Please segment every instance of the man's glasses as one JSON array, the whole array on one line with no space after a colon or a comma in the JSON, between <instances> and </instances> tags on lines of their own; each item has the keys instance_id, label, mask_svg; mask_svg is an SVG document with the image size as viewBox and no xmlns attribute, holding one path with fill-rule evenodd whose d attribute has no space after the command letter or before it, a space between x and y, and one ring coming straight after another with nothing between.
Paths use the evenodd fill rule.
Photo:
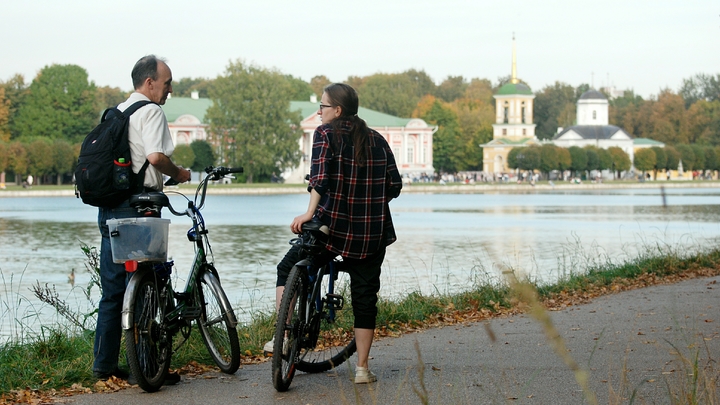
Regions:
<instances>
[{"instance_id":1,"label":"man's glasses","mask_svg":"<svg viewBox=\"0 0 720 405\"><path fill-rule=\"evenodd\" d=\"M319 109L322 110L323 108L332 107L331 105L319 104Z\"/></svg>"}]
</instances>

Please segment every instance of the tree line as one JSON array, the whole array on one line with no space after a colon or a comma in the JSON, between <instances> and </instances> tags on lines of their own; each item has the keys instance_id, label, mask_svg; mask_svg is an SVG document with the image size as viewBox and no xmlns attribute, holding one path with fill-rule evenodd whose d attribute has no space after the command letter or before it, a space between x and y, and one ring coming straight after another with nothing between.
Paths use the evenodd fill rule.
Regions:
<instances>
[{"instance_id":1,"label":"tree line","mask_svg":"<svg viewBox=\"0 0 720 405\"><path fill-rule=\"evenodd\" d=\"M545 179L549 179L552 172L571 172L576 177L591 178L591 171L610 171L615 178L619 178L633 166L643 174L651 172L656 180L658 173L676 170L692 171L702 173L720 171L720 146L715 146L696 144L682 144L674 146L643 148L635 151L632 163L627 153L617 146L604 149L593 146L562 148L550 143L539 145L534 145L526 147L515 147L509 152L507 160L509 168L524 171L532 172L537 171L541 173Z\"/></svg>"},{"instance_id":2,"label":"tree line","mask_svg":"<svg viewBox=\"0 0 720 405\"><path fill-rule=\"evenodd\" d=\"M194 91L214 101L207 113L214 156L218 163L245 166L244 181L267 181L272 174L295 166L300 159L297 141L300 135L300 115L288 109L291 100L309 100L311 95L321 96L323 86L332 82L325 75L317 75L307 82L276 70L253 65L238 60L230 62L225 71L216 78L182 78L173 84L174 96L187 97ZM100 87L89 81L86 70L76 65L51 65L43 68L29 85L20 74L0 83L0 170L20 175L53 176L61 181L72 171L82 139L96 124L103 110L124 101L130 92L118 88ZM450 76L438 84L422 70L411 69L400 73L379 73L364 77L350 76L344 81L357 89L363 107L401 117L416 117L438 127L433 140L434 168L441 173L482 169L482 144L492 140L492 126L495 122L494 93L510 79L502 76L494 82L487 79ZM699 74L684 80L678 92L666 89L647 100L627 90L622 97L610 98L610 124L617 125L635 137L651 138L671 146L689 145L720 146L720 75ZM565 83L557 82L535 92L534 115L537 137L542 140L552 139L558 128L574 125L577 99L591 87L585 83L575 87ZM44 150L42 159L34 157L35 150ZM60 160L47 163L48 156L56 156Z\"/></svg>"}]
</instances>

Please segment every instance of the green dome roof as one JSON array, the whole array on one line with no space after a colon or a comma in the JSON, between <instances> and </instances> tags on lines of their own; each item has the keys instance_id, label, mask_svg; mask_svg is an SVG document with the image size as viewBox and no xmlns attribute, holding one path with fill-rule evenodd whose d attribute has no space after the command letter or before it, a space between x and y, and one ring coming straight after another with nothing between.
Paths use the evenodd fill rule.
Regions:
<instances>
[{"instance_id":1,"label":"green dome roof","mask_svg":"<svg viewBox=\"0 0 720 405\"><path fill-rule=\"evenodd\" d=\"M533 94L530 88L526 85L522 83L512 84L514 83L507 83L501 87L498 91L497 95L507 95L520 94L531 95Z\"/></svg>"}]
</instances>

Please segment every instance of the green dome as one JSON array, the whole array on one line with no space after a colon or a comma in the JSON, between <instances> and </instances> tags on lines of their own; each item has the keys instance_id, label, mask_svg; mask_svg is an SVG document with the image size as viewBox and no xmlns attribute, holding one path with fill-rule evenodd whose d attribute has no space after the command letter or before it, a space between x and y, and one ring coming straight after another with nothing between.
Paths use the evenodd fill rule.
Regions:
<instances>
[{"instance_id":1,"label":"green dome","mask_svg":"<svg viewBox=\"0 0 720 405\"><path fill-rule=\"evenodd\" d=\"M497 95L511 95L518 94L531 95L533 94L530 88L526 85L522 83L512 84L514 83L507 83L501 87L498 91Z\"/></svg>"}]
</instances>

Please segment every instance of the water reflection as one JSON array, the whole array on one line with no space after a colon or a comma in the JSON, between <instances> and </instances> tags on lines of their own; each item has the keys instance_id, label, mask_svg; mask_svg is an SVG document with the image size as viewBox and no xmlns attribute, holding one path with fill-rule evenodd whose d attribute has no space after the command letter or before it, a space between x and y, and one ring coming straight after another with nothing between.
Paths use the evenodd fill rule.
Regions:
<instances>
[{"instance_id":1,"label":"water reflection","mask_svg":"<svg viewBox=\"0 0 720 405\"><path fill-rule=\"evenodd\" d=\"M602 190L543 192L464 194L405 194L391 204L399 239L388 251L383 271L381 295L391 298L415 291L427 293L460 291L479 279L499 277L498 267L509 267L527 274L540 282L550 282L571 271L582 271L589 265L632 258L649 249L672 248L694 249L717 244L720 234L720 189L666 189L668 207L663 207L659 189ZM95 209L84 205L74 198L0 198L0 274L3 283L0 287L0 335L7 335L14 321L38 313L51 320L55 315L37 303L28 288L36 282L55 284L60 295L87 313L96 302L88 303L83 292L90 278L84 267L84 256L79 247L82 242L95 247L99 242ZM210 230L210 240L223 285L242 319L249 319L251 312L271 309L274 298L276 264L286 252L291 234L288 227L291 219L306 208L307 196L294 194L266 196L210 196L204 214ZM169 254L176 263L175 282L182 287L194 253L191 243L184 236L190 224L188 218L171 218ZM68 282L68 276L75 269L75 289ZM173 205L185 205L178 196L172 196Z\"/></svg>"}]
</instances>

